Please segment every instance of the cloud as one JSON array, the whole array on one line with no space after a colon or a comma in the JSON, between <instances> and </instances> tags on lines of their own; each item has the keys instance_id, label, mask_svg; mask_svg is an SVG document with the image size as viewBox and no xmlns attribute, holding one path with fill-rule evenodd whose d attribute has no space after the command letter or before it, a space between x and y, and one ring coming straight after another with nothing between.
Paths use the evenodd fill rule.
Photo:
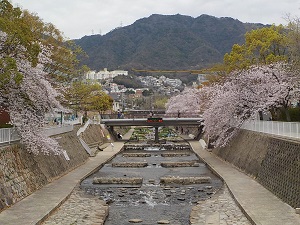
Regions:
<instances>
[{"instance_id":1,"label":"cloud","mask_svg":"<svg viewBox=\"0 0 300 225\"><path fill-rule=\"evenodd\" d=\"M299 14L300 0L262 0L209 0L211 1L203 0L90 0L86 1L78 0L29 0L13 0L13 5L17 4L23 8L36 13L46 22L51 22L69 38L80 38L85 35L91 35L91 32L104 34L121 25L125 26L133 23L138 19L150 16L152 14L162 14L166 15L177 14L188 15L193 17L197 17L203 14L206 14L218 17L231 17L239 20L243 22L251 22L267 24L274 24L286 23L284 17L288 14L295 15Z\"/></svg>"}]
</instances>

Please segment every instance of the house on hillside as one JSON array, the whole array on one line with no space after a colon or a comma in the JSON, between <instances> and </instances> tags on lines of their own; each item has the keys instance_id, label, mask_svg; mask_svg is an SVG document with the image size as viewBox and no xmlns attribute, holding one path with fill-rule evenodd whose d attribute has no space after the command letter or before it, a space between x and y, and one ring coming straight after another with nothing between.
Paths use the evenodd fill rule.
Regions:
<instances>
[{"instance_id":1,"label":"house on hillside","mask_svg":"<svg viewBox=\"0 0 300 225\"><path fill-rule=\"evenodd\" d=\"M122 99L120 94L118 93L112 92L114 93L109 93L109 95L113 100L113 106L112 110L116 112L117 111L122 109Z\"/></svg>"}]
</instances>

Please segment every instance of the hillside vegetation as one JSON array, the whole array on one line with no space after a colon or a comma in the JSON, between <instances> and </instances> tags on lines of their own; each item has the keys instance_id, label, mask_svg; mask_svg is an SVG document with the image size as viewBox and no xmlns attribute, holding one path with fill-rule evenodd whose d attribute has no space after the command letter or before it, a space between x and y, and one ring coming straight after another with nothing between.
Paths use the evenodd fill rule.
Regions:
<instances>
[{"instance_id":1,"label":"hillside vegetation","mask_svg":"<svg viewBox=\"0 0 300 225\"><path fill-rule=\"evenodd\" d=\"M244 34L249 30L263 27L265 25L259 24L255 24L243 23L238 20L230 18L218 18L207 15L202 15L196 18L180 15L154 15L138 20L131 25L124 27L120 27L113 30L105 35L98 35L86 36L74 41L88 54L89 58L83 60L83 63L87 65L92 69L97 71L107 67L110 70L121 69L130 70L131 68L144 69L168 69L172 70L181 69L200 69L212 64L222 61L224 54L231 51L232 45L236 43L241 44L244 40Z\"/></svg>"}]
</instances>

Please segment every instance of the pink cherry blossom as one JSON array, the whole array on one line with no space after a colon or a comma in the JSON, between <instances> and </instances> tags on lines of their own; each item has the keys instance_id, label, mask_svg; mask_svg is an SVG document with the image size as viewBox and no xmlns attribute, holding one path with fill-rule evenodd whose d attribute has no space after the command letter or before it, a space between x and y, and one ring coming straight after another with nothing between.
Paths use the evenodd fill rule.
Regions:
<instances>
[{"instance_id":1,"label":"pink cherry blossom","mask_svg":"<svg viewBox=\"0 0 300 225\"><path fill-rule=\"evenodd\" d=\"M279 62L275 64L267 65L254 66L247 70L237 71L232 72L221 82L217 83L197 89L190 88L178 95L171 98L166 105L167 109L166 113L176 113L178 109L182 112L191 112L202 113L204 121L204 131L215 147L223 146L227 145L238 132L245 121L256 118L258 112L264 112L277 107L288 107L292 101L298 101L300 97L299 88L299 76L295 71L291 70L288 64Z\"/></svg>"},{"instance_id":2,"label":"pink cherry blossom","mask_svg":"<svg viewBox=\"0 0 300 225\"><path fill-rule=\"evenodd\" d=\"M54 112L55 109L63 110L63 108L56 99L59 94L51 85L47 78L48 74L44 67L47 63L51 63L51 49L47 48L44 46L40 45L41 50L38 57L38 62L36 66L32 66L31 62L25 58L25 53L26 49L19 45L13 47L18 50L11 53L2 48L8 36L4 32L0 32L0 59L4 66L1 72L9 75L7 80L3 80L0 82L6 82L4 87L0 91L0 96L1 106L6 108L9 112L12 124L16 127L21 137L21 141L29 152L36 154L40 153L49 154L60 154L62 150L57 141L46 136L43 131L45 123L44 119L45 113ZM15 63L16 67L15 69L9 69L4 67L8 65L9 60Z\"/></svg>"},{"instance_id":3,"label":"pink cherry blossom","mask_svg":"<svg viewBox=\"0 0 300 225\"><path fill-rule=\"evenodd\" d=\"M263 112L278 107L286 107L294 100L299 100L299 90L297 87L297 75L291 70L287 64L277 63L277 64L257 66L253 66L249 70L237 71L230 74L222 84L216 84L203 90L211 96L207 103L207 107L204 111L203 115L205 127L204 130L207 135L212 139L215 146L225 146L237 133L244 122L247 120L255 118L259 112Z\"/></svg>"},{"instance_id":4,"label":"pink cherry blossom","mask_svg":"<svg viewBox=\"0 0 300 225\"><path fill-rule=\"evenodd\" d=\"M183 92L177 95L170 98L166 105L166 114L177 114L179 110L180 114L190 115L199 115L200 111L200 107L199 90L195 88L186 88Z\"/></svg>"}]
</instances>

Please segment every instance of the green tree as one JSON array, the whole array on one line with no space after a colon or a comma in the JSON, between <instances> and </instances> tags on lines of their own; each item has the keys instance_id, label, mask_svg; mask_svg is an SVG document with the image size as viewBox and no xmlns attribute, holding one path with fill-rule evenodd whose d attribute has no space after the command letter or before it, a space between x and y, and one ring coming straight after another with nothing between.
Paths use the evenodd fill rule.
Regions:
<instances>
[{"instance_id":1,"label":"green tree","mask_svg":"<svg viewBox=\"0 0 300 225\"><path fill-rule=\"evenodd\" d=\"M4 36L6 41L2 41L1 45L1 55L0 62L1 70L0 85L1 89L6 89L6 88L10 81L14 81L15 84L18 85L22 82L23 76L18 70L15 58L22 54L32 65L33 67L37 65L38 59L38 55L40 51L40 46L38 43L38 39L30 32L30 28L22 16L22 12L20 8L15 8L6 0L2 0L0 3L0 27L2 39Z\"/></svg>"},{"instance_id":2,"label":"green tree","mask_svg":"<svg viewBox=\"0 0 300 225\"><path fill-rule=\"evenodd\" d=\"M126 89L125 94L129 94L127 95L131 94L135 94L135 91L131 90L127 90Z\"/></svg>"},{"instance_id":3,"label":"green tree","mask_svg":"<svg viewBox=\"0 0 300 225\"><path fill-rule=\"evenodd\" d=\"M35 66L37 63L37 58L40 50L39 39L35 34L35 33L31 31L30 26L27 22L23 15L22 10L18 7L14 8L9 1L5 0L0 0L0 30L8 35L8 37L1 50L2 52L8 55L12 55L16 53L21 50L16 47L22 45L26 51L22 51L26 58Z\"/></svg>"},{"instance_id":4,"label":"green tree","mask_svg":"<svg viewBox=\"0 0 300 225\"><path fill-rule=\"evenodd\" d=\"M45 45L50 47L52 52L51 58L53 63L49 63L46 68L49 74L53 78L60 81L69 81L75 77L81 77L89 69L86 65L80 66L79 56L81 58L86 56L82 49L71 40L66 40L61 32L51 23L45 23L35 14L28 12L26 9L22 14L23 20L28 24L33 36L37 38Z\"/></svg>"},{"instance_id":5,"label":"green tree","mask_svg":"<svg viewBox=\"0 0 300 225\"><path fill-rule=\"evenodd\" d=\"M151 89L147 90L144 90L142 93L142 95L146 97L146 96L150 96L153 95L153 90Z\"/></svg>"},{"instance_id":6,"label":"green tree","mask_svg":"<svg viewBox=\"0 0 300 225\"><path fill-rule=\"evenodd\" d=\"M113 78L114 83L116 83L120 85L123 85L128 88L141 88L142 86L141 82L138 80L136 76L128 76L120 75L118 76Z\"/></svg>"},{"instance_id":7,"label":"green tree","mask_svg":"<svg viewBox=\"0 0 300 225\"><path fill-rule=\"evenodd\" d=\"M268 64L280 61L288 60L287 43L287 33L282 25L278 26L272 25L272 26L254 30L246 33L245 38L245 44L241 45L235 44L232 48L231 52L225 54L224 59L224 63L226 68L226 72L228 73L234 70L246 69L250 66L256 64Z\"/></svg>"},{"instance_id":8,"label":"green tree","mask_svg":"<svg viewBox=\"0 0 300 225\"><path fill-rule=\"evenodd\" d=\"M162 97L156 97L154 104L154 108L159 109L164 109L167 107L165 106L168 101L168 98L164 96L160 96Z\"/></svg>"},{"instance_id":9,"label":"green tree","mask_svg":"<svg viewBox=\"0 0 300 225\"><path fill-rule=\"evenodd\" d=\"M290 61L293 65L295 70L299 71L300 69L300 20L298 17L294 18L288 17L287 19L289 23L288 23L287 27L288 33L288 48Z\"/></svg>"},{"instance_id":10,"label":"green tree","mask_svg":"<svg viewBox=\"0 0 300 225\"><path fill-rule=\"evenodd\" d=\"M99 112L104 111L105 111L112 108L112 103L113 101L110 96L109 96L104 92L102 90L101 86L97 83L85 83L81 81L76 81L71 84L71 85L64 94L66 100L65 104L68 105L77 112L78 111L84 111L86 115L88 111L92 110L91 111L95 110Z\"/></svg>"},{"instance_id":11,"label":"green tree","mask_svg":"<svg viewBox=\"0 0 300 225\"><path fill-rule=\"evenodd\" d=\"M88 109L92 111L96 110L100 114L108 110L112 109L113 101L113 100L110 96L106 94L102 91L98 91L94 93L93 94L93 95L89 97L88 102Z\"/></svg>"},{"instance_id":12,"label":"green tree","mask_svg":"<svg viewBox=\"0 0 300 225\"><path fill-rule=\"evenodd\" d=\"M44 24L39 17L26 11L22 11L19 7L13 7L9 1L5 0L0 0L0 103L0 107L5 109L10 115L10 122L15 126L21 137L21 141L26 147L28 151L36 154L40 152L47 154L51 153L58 154L63 152L57 141L47 136L43 131L45 123L45 114L57 110L64 110L57 100L59 88L53 88L53 84L59 84L50 71L53 65L61 64L63 68L68 68L68 64L56 54L61 54L54 49L64 50L68 53L62 57L68 57L74 61L76 52L68 48L60 32L51 24ZM55 74L66 74L61 70L55 70Z\"/></svg>"},{"instance_id":13,"label":"green tree","mask_svg":"<svg viewBox=\"0 0 300 225\"><path fill-rule=\"evenodd\" d=\"M9 79L13 78L17 83L22 81L22 74L19 72L15 63L15 56L21 56L27 59L34 68L38 62L38 57L42 50L41 46L48 48L49 54L52 61L44 65L52 84L58 81L64 81L69 80L76 76L82 76L86 70L86 66L80 67L78 57L80 55L85 55L81 48L71 41L65 40L61 32L51 23L44 23L37 15L26 10L22 11L19 7L13 7L11 3L7 0L0 0L0 30L5 33L6 39L1 48L1 55L0 63L2 70L0 81L0 86L4 88Z\"/></svg>"}]
</instances>

